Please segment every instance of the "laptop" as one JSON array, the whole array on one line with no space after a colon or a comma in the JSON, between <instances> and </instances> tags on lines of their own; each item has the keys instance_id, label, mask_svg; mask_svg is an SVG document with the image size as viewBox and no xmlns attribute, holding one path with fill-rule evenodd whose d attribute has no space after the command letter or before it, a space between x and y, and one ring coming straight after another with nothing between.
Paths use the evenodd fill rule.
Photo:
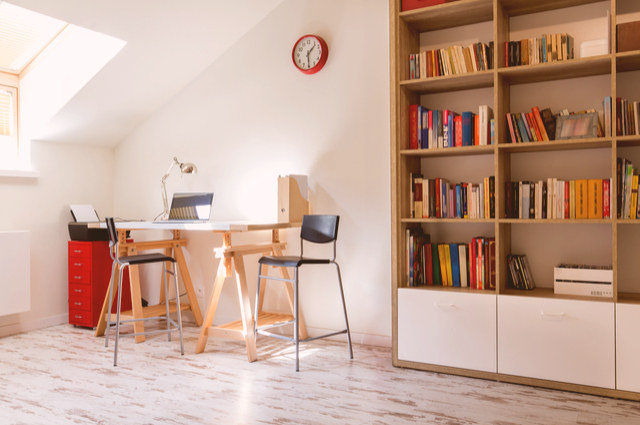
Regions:
<instances>
[{"instance_id":1,"label":"laptop","mask_svg":"<svg viewBox=\"0 0 640 425\"><path fill-rule=\"evenodd\" d=\"M174 193L171 203L168 220L166 221L175 222L184 222L188 223L195 222L206 222L210 220L214 193Z\"/></svg>"}]
</instances>

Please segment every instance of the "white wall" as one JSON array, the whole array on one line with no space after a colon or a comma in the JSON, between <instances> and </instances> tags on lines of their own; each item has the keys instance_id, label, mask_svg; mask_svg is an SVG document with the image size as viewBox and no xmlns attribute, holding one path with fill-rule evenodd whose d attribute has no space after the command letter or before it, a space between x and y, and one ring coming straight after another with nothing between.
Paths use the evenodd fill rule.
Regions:
<instances>
[{"instance_id":1,"label":"white wall","mask_svg":"<svg viewBox=\"0 0 640 425\"><path fill-rule=\"evenodd\" d=\"M198 164L199 174L182 178L175 174L169 180L169 192L180 190L211 190L215 192L214 219L276 220L277 178L278 174L308 174L311 194L312 212L340 214L341 218L337 260L341 263L351 327L355 340L390 345L391 323L390 274L388 3L384 0L286 0L177 96L142 125L115 149L115 213L121 217L151 219L162 209L159 180L174 156ZM305 281L301 301L309 329L339 329L343 324L332 274L304 270L301 278ZM211 288L217 264L210 247L220 243L219 235L189 234L190 269L195 285L204 287L205 295L200 301L203 310ZM308 32L323 36L330 48L326 67L316 75L304 75L295 69L291 60L291 49L297 39ZM228 282L215 322L239 319L235 289ZM287 230L289 252L298 252L298 230ZM247 261L249 289L255 291L256 261ZM152 302L157 296L156 281L143 288L143 296ZM276 291L277 296L266 300L277 308L283 306L282 294ZM265 235L236 235L238 241L249 238L269 238ZM137 238L149 237L138 233Z\"/></svg>"},{"instance_id":2,"label":"white wall","mask_svg":"<svg viewBox=\"0 0 640 425\"><path fill-rule=\"evenodd\" d=\"M112 192L113 149L49 143L33 142L31 147L33 168L41 174L38 178L0 177L0 192L2 200L0 211L0 231L15 230L29 230L31 238L31 312L0 317L0 336L66 322L68 318L67 265L67 246L68 236L67 223L71 220L68 205L72 203L92 203L101 215L110 213L113 202Z\"/></svg>"}]
</instances>

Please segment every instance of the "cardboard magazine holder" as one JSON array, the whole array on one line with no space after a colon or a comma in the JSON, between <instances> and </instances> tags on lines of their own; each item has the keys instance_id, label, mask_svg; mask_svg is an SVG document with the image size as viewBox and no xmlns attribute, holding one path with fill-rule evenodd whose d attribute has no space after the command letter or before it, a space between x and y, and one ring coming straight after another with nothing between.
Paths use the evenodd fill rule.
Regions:
<instances>
[{"instance_id":1,"label":"cardboard magazine holder","mask_svg":"<svg viewBox=\"0 0 640 425\"><path fill-rule=\"evenodd\" d=\"M307 180L307 176L303 175L287 175L285 176L278 176L278 222L283 223L301 223L304 215L309 213L309 202Z\"/></svg>"}]
</instances>

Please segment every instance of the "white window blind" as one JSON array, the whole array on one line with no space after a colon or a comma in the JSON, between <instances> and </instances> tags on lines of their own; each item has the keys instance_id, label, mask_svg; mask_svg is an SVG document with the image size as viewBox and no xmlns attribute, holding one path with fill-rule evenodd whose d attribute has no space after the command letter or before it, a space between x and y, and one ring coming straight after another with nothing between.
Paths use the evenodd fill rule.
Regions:
<instances>
[{"instance_id":1,"label":"white window blind","mask_svg":"<svg viewBox=\"0 0 640 425\"><path fill-rule=\"evenodd\" d=\"M0 2L0 69L13 73L19 73L48 45L64 28L67 24L62 21L4 2Z\"/></svg>"},{"instance_id":2,"label":"white window blind","mask_svg":"<svg viewBox=\"0 0 640 425\"><path fill-rule=\"evenodd\" d=\"M15 90L4 88L0 85L0 136L13 136L15 125Z\"/></svg>"}]
</instances>

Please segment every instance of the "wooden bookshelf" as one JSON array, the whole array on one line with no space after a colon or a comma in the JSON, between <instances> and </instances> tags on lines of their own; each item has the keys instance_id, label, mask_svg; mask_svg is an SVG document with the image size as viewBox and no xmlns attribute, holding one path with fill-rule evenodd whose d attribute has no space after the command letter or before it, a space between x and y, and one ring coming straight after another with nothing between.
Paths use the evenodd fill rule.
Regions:
<instances>
[{"instance_id":1,"label":"wooden bookshelf","mask_svg":"<svg viewBox=\"0 0 640 425\"><path fill-rule=\"evenodd\" d=\"M615 52L616 23L630 20L615 11L631 9L640 17L640 5L630 0L464 0L403 12L400 0L390 0L391 141L393 365L609 396L640 400L640 366L627 359L640 357L640 349L625 325L640 319L640 283L632 283L628 269L628 232L637 231L640 220L616 218L616 196L611 207L612 219L505 219L504 182L521 180L521 164L533 161L531 174L555 177L560 163L575 161L574 168L594 169L613 179L613 191L616 187L616 157L630 153L638 158L633 164L640 166L640 136L615 136L514 144L506 142L506 112L520 112L518 93L526 89L537 91L529 107L536 106L545 95L552 97L560 85L597 78L607 97L628 97L621 77L640 70L640 52ZM529 38L548 32L536 14L571 14L575 7L578 12L607 9L610 53L586 58L579 57L579 45L574 46L575 59L505 68L505 49L495 47L492 70L429 78L409 79L409 54L448 46L442 40L455 31L491 27L472 41L504 46L505 41L524 39L513 28L517 19L531 19ZM530 291L509 288L506 256L519 251L530 234L551 234L551 240L538 242L534 250L555 252L555 245L581 229L594 234L592 242L605 254L604 261L613 265L613 297L570 296L553 294L553 279L536 279L537 288ZM416 227L449 239L434 242L461 242L460 233L496 238L496 289L484 291L446 287L408 287L405 230ZM462 167L451 172L458 176L471 161L482 161L495 177L495 219L411 218L409 173L425 173L425 178L448 177L429 175L439 161L460 161ZM488 97L482 104L492 105L495 121L495 145L433 149L409 149L409 105L443 101L447 96L464 103L465 93ZM464 362L452 349L474 351L479 347L485 361ZM468 330L464 320L492 324L479 335ZM583 328L564 327L563 319L570 316L577 323L584 323ZM519 353L519 340L524 346L535 341L533 353ZM601 177L572 172L565 180ZM442 324L447 330L432 328L431 322ZM454 38L450 44L471 44ZM553 358L558 364L547 364L545 358ZM566 262L560 252L556 263ZM458 320L450 310L466 317ZM639 385L628 383L632 375ZM557 327L544 322L557 320ZM476 345L467 347L464 341L471 341ZM566 24L577 25L571 17ZM626 272L622 283L620 269ZM580 350L577 363L575 350ZM615 106L612 119L615 124Z\"/></svg>"}]
</instances>

